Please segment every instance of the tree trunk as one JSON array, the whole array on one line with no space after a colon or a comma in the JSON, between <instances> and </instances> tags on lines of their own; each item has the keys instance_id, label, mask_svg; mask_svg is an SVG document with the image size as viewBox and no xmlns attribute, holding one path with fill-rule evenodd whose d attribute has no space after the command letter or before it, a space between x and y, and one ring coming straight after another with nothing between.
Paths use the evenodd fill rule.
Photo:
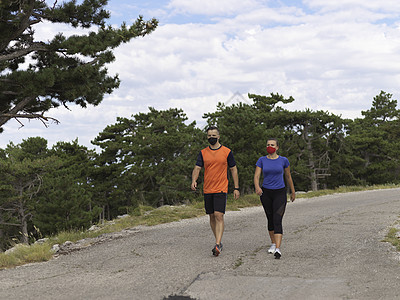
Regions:
<instances>
[{"instance_id":1,"label":"tree trunk","mask_svg":"<svg viewBox=\"0 0 400 300\"><path fill-rule=\"evenodd\" d=\"M367 168L370 164L370 155L367 151L367 154L366 152L364 156L365 162L364 167Z\"/></svg>"},{"instance_id":2,"label":"tree trunk","mask_svg":"<svg viewBox=\"0 0 400 300\"><path fill-rule=\"evenodd\" d=\"M307 144L307 148L309 160L309 162L308 164L310 169L310 173L311 187L312 191L317 191L318 189L318 185L316 173L315 168L315 163L312 146L311 139L308 138L308 128L305 128L304 132L305 140Z\"/></svg>"},{"instance_id":3,"label":"tree trunk","mask_svg":"<svg viewBox=\"0 0 400 300\"><path fill-rule=\"evenodd\" d=\"M315 170L315 168L314 167L310 167L311 186L312 191L317 191L318 189L318 184L316 175Z\"/></svg>"},{"instance_id":4,"label":"tree trunk","mask_svg":"<svg viewBox=\"0 0 400 300\"><path fill-rule=\"evenodd\" d=\"M99 222L100 224L104 224L105 220L105 207L103 204L102 211L100 213L99 218Z\"/></svg>"},{"instance_id":5,"label":"tree trunk","mask_svg":"<svg viewBox=\"0 0 400 300\"><path fill-rule=\"evenodd\" d=\"M2 228L0 228L0 252L3 252L5 247L4 242L4 232ZM0 224L4 221L1 212L0 213Z\"/></svg>"},{"instance_id":6,"label":"tree trunk","mask_svg":"<svg viewBox=\"0 0 400 300\"><path fill-rule=\"evenodd\" d=\"M29 243L28 234L28 229L27 218L27 214L26 216L23 208L21 203L21 207L19 209L19 213L21 224L20 228L21 232L21 243L27 244Z\"/></svg>"}]
</instances>

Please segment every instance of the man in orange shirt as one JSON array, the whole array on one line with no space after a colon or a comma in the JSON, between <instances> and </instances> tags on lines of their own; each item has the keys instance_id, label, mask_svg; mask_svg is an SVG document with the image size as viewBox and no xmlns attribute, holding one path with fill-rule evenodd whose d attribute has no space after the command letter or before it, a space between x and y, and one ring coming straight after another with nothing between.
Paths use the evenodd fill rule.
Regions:
<instances>
[{"instance_id":1,"label":"man in orange shirt","mask_svg":"<svg viewBox=\"0 0 400 300\"><path fill-rule=\"evenodd\" d=\"M196 164L192 173L192 180L191 189L196 191L197 185L197 181L202 167L204 167L204 181L203 188L206 213L209 215L211 228L215 237L216 244L212 250L214 256L218 256L222 250L222 245L221 241L224 230L224 216L226 207L228 188L228 168L230 169L234 183L234 198L238 199L240 195L239 188L238 172L232 151L219 143L219 131L217 127L212 126L207 129L207 136L210 146L205 148L199 153Z\"/></svg>"}]
</instances>

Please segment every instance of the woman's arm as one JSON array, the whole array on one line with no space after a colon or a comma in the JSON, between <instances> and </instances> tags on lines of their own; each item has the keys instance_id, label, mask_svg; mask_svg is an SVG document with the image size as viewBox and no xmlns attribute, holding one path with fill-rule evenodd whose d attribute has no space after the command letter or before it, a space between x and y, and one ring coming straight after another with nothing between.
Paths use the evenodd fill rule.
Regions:
<instances>
[{"instance_id":1,"label":"woman's arm","mask_svg":"<svg viewBox=\"0 0 400 300\"><path fill-rule=\"evenodd\" d=\"M290 188L291 192L291 198L290 196L292 203L295 199L295 190L293 182L290 171L290 166L288 166L288 167L284 169L284 172L286 181Z\"/></svg>"}]
</instances>

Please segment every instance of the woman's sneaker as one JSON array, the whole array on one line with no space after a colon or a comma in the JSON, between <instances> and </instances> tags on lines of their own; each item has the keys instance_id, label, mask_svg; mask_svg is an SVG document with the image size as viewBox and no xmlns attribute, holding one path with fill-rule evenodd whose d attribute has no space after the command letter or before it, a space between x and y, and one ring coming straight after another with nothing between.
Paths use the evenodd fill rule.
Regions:
<instances>
[{"instance_id":1,"label":"woman's sneaker","mask_svg":"<svg viewBox=\"0 0 400 300\"><path fill-rule=\"evenodd\" d=\"M276 248L276 244L272 244L269 249L268 252L268 253L273 254L275 252Z\"/></svg>"},{"instance_id":2,"label":"woman's sneaker","mask_svg":"<svg viewBox=\"0 0 400 300\"><path fill-rule=\"evenodd\" d=\"M221 252L222 251L222 247L220 245L216 244L212 250L212 252L214 256L218 256Z\"/></svg>"},{"instance_id":3,"label":"woman's sneaker","mask_svg":"<svg viewBox=\"0 0 400 300\"><path fill-rule=\"evenodd\" d=\"M281 257L281 253L279 248L277 248L274 253L275 259L280 259Z\"/></svg>"}]
</instances>

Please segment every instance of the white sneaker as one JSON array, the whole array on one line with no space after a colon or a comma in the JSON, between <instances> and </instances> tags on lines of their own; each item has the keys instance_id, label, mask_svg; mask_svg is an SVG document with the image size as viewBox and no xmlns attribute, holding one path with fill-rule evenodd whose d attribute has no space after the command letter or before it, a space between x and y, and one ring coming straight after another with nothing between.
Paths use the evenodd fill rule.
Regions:
<instances>
[{"instance_id":1,"label":"white sneaker","mask_svg":"<svg viewBox=\"0 0 400 300\"><path fill-rule=\"evenodd\" d=\"M276 244L272 244L269 249L268 252L268 253L273 254L275 252L276 248Z\"/></svg>"},{"instance_id":2,"label":"white sneaker","mask_svg":"<svg viewBox=\"0 0 400 300\"><path fill-rule=\"evenodd\" d=\"M275 259L280 259L281 257L281 253L279 248L276 248L275 252L274 253Z\"/></svg>"}]
</instances>

